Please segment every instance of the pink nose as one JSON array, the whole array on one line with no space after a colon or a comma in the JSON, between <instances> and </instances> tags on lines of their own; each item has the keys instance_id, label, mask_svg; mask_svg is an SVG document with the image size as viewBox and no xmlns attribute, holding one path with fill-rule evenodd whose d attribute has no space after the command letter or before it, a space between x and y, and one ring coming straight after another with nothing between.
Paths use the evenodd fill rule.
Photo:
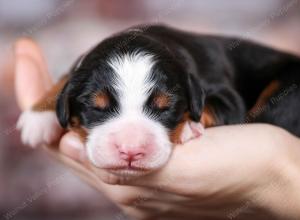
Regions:
<instances>
[{"instance_id":1,"label":"pink nose","mask_svg":"<svg viewBox=\"0 0 300 220\"><path fill-rule=\"evenodd\" d=\"M141 124L136 122L132 123L123 124L124 128L118 132L112 133L110 137L111 137L110 142L113 148L116 155L119 159L127 162L130 164L132 162L144 159L154 151L154 142L152 134L145 126Z\"/></svg>"},{"instance_id":2,"label":"pink nose","mask_svg":"<svg viewBox=\"0 0 300 220\"><path fill-rule=\"evenodd\" d=\"M145 155L145 154L142 148L126 149L118 148L119 150L119 154L120 158L126 161L130 162L142 159Z\"/></svg>"}]
</instances>

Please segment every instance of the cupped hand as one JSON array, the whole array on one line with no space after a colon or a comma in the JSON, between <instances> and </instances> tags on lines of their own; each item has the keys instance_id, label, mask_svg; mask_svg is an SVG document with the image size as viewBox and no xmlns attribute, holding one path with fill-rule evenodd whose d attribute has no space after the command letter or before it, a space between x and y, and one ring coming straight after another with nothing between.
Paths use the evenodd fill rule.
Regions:
<instances>
[{"instance_id":1,"label":"cupped hand","mask_svg":"<svg viewBox=\"0 0 300 220\"><path fill-rule=\"evenodd\" d=\"M292 206L300 196L295 194L299 181L297 172L300 168L300 140L282 129L269 125L255 124L245 125L226 126L207 129L202 137L189 142L187 144L175 146L169 162L161 169L146 176L135 179L122 179L92 166L86 158L83 144L75 133L71 132L66 133L60 141L59 148L50 148L53 155L59 158L67 165L71 167L83 178L92 185L106 194L111 200L115 202L129 215L138 219L237 219L265 219L269 215L292 219L300 216L300 207ZM44 92L52 86L52 81L40 49L35 43L28 39L21 39L15 45L15 58L16 92L19 105L23 110L31 107ZM288 199L289 205L280 204L281 199Z\"/></svg>"}]
</instances>

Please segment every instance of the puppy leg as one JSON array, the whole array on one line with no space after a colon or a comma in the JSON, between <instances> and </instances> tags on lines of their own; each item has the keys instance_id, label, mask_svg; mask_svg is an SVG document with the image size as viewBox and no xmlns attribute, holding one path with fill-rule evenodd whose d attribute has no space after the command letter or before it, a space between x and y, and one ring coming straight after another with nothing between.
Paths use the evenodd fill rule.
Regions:
<instances>
[{"instance_id":1,"label":"puppy leg","mask_svg":"<svg viewBox=\"0 0 300 220\"><path fill-rule=\"evenodd\" d=\"M191 121L187 121L183 126L183 128L180 137L180 141L178 141L182 144L187 142L193 139L200 137L204 132L204 128L202 124L200 123L195 122Z\"/></svg>"},{"instance_id":2,"label":"puppy leg","mask_svg":"<svg viewBox=\"0 0 300 220\"><path fill-rule=\"evenodd\" d=\"M30 109L23 112L19 118L17 123L17 127L21 132L21 139L23 143L32 147L36 147L42 144L52 144L59 140L63 130L58 121L56 114L56 99L60 91L61 91L67 80L67 77L64 77L55 85Z\"/></svg>"},{"instance_id":3,"label":"puppy leg","mask_svg":"<svg viewBox=\"0 0 300 220\"><path fill-rule=\"evenodd\" d=\"M204 129L203 125L199 122L195 122L189 119L188 115L187 113L184 117L184 118L181 123L179 123L175 129L171 132L170 139L172 143L177 144L181 144L185 143L202 135L204 131Z\"/></svg>"}]
</instances>

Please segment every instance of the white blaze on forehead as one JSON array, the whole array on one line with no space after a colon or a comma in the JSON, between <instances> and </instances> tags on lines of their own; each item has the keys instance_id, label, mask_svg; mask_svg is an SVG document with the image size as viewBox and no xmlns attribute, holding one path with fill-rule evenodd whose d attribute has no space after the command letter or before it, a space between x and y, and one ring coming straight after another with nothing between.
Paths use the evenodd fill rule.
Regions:
<instances>
[{"instance_id":1,"label":"white blaze on forehead","mask_svg":"<svg viewBox=\"0 0 300 220\"><path fill-rule=\"evenodd\" d=\"M116 89L118 92L120 97L121 111L125 112L132 111L142 111L143 105L148 97L148 93L154 85L150 80L151 70L155 63L152 55L141 53L136 52L136 53L120 55L113 58L109 61L109 64L113 69L116 75Z\"/></svg>"}]
</instances>

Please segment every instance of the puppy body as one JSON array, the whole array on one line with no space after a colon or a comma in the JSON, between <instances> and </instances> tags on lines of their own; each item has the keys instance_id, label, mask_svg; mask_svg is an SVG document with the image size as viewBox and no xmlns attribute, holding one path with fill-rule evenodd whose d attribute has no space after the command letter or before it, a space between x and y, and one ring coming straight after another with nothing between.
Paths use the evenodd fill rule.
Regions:
<instances>
[{"instance_id":1,"label":"puppy body","mask_svg":"<svg viewBox=\"0 0 300 220\"><path fill-rule=\"evenodd\" d=\"M203 35L185 32L162 26L140 26L125 31L103 41L80 59L74 66L68 75L61 80L47 95L28 112L23 113L19 122L23 141L33 145L55 141L62 131L62 127L79 131L86 143L88 157L94 165L119 175L140 175L157 169L166 163L172 151L172 144L181 143L202 135L204 127L238 123L258 121L279 125L300 136L300 120L297 112L300 106L299 78L300 68L299 58L289 54L281 52L250 42L232 38ZM275 97L293 84L294 91L287 94L284 103L271 104ZM33 124L32 118L44 118L45 123ZM253 114L262 105L266 105L270 109ZM284 120L282 115L290 112L290 116ZM235 42L240 42L236 47L229 47ZM277 86L270 86L275 80ZM53 117L55 110L58 118ZM38 130L35 136L30 136ZM249 111L250 117L246 116Z\"/></svg>"}]
</instances>

